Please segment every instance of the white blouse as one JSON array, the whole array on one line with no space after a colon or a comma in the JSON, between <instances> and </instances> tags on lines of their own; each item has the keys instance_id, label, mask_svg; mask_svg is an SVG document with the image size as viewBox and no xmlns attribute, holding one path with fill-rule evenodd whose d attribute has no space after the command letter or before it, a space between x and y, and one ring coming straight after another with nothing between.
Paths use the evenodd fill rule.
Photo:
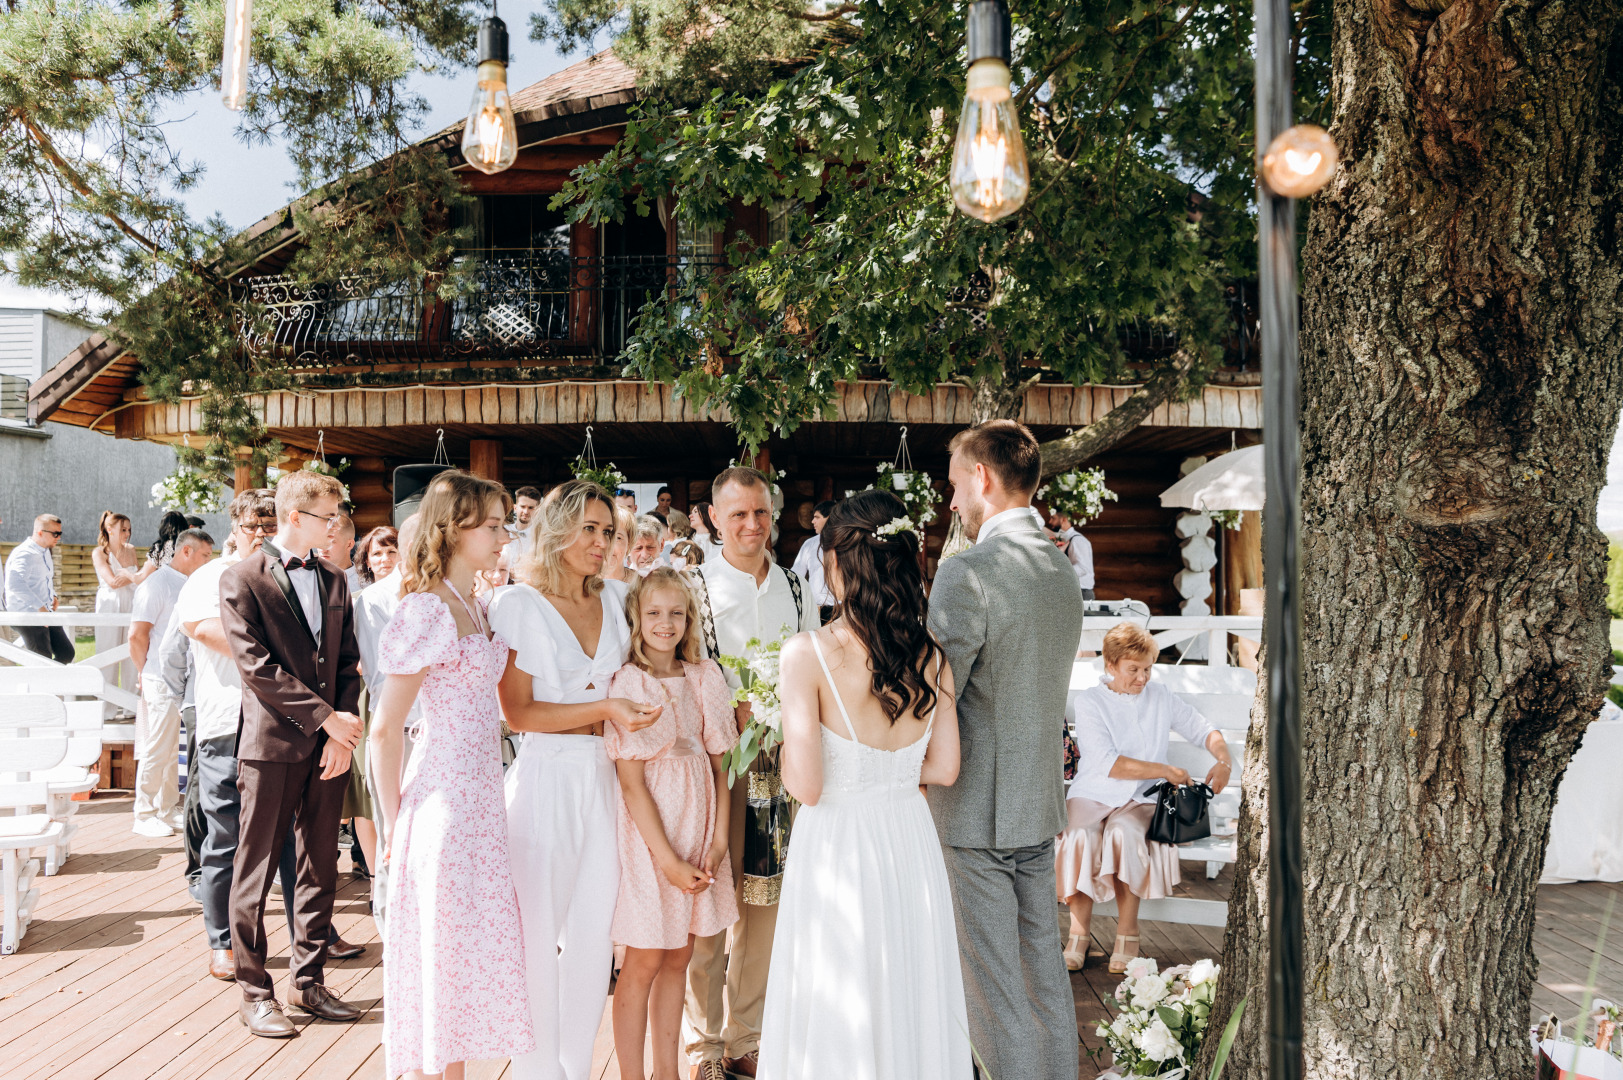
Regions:
<instances>
[{"instance_id":1,"label":"white blouse","mask_svg":"<svg viewBox=\"0 0 1623 1080\"><path fill-rule=\"evenodd\" d=\"M505 586L494 591L488 613L493 628L515 652L517 667L533 677L533 700L570 705L606 699L610 680L629 657L630 631L625 612L626 583L605 580L601 595L604 617L595 656L588 656L562 615L539 591L528 585Z\"/></svg>"},{"instance_id":2,"label":"white blouse","mask_svg":"<svg viewBox=\"0 0 1623 1080\"><path fill-rule=\"evenodd\" d=\"M1167 761L1172 730L1194 745L1203 745L1213 729L1201 714L1160 683L1150 681L1138 695L1114 692L1103 682L1078 694L1075 699L1075 731L1079 752L1078 772L1068 791L1068 799L1087 798L1116 808L1131 802L1154 802L1145 792L1161 781L1112 778L1109 773L1119 757L1162 763Z\"/></svg>"}]
</instances>

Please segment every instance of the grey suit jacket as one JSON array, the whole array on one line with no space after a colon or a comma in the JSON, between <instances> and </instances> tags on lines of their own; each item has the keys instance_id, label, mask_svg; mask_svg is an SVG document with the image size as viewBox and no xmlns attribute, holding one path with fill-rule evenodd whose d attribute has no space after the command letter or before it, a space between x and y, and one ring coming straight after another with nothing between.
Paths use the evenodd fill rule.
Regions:
<instances>
[{"instance_id":1,"label":"grey suit jacket","mask_svg":"<svg viewBox=\"0 0 1623 1080\"><path fill-rule=\"evenodd\" d=\"M962 761L959 777L952 787L929 787L928 798L941 842L949 847L1017 849L1054 839L1065 827L1062 726L1071 670L1079 643L1083 605L1075 570L1032 518L940 562L930 597L929 626L943 646L955 680Z\"/></svg>"}]
</instances>

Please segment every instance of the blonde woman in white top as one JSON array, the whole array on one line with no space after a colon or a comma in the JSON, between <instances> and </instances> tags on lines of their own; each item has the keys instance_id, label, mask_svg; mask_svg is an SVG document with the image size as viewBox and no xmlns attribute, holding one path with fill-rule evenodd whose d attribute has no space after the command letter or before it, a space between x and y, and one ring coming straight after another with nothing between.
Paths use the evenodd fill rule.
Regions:
<instances>
[{"instance_id":1,"label":"blonde woman in white top","mask_svg":"<svg viewBox=\"0 0 1623 1080\"><path fill-rule=\"evenodd\" d=\"M1153 638L1136 624L1122 623L1108 631L1103 642L1106 681L1079 694L1076 706L1076 735L1080 754L1077 775L1067 794L1068 825L1055 846L1057 893L1072 913L1072 935L1065 951L1067 967L1077 971L1084 966L1093 903L1115 900L1118 906L1118 932L1108 970L1118 974L1138 952L1138 914L1141 900L1166 898L1181 879L1177 848L1147 841L1147 830L1154 814L1155 798L1147 792L1162 781L1182 786L1192 782L1188 771L1167 762L1173 730L1193 745L1204 745L1217 760L1204 781L1216 793L1230 781L1231 767L1225 739L1193 708L1150 677L1158 650Z\"/></svg>"},{"instance_id":2,"label":"blonde woman in white top","mask_svg":"<svg viewBox=\"0 0 1623 1080\"><path fill-rule=\"evenodd\" d=\"M150 556L143 562L138 551L130 542L132 528L129 516L108 510L103 512L99 522L97 543L92 552L92 561L99 581L95 601L95 613L131 613L136 588L160 567ZM122 645L127 640L128 630L123 627L96 627L96 651L100 653ZM133 664L127 660L119 663L112 671L110 681L126 689L134 690L135 672Z\"/></svg>"},{"instance_id":3,"label":"blonde woman in white top","mask_svg":"<svg viewBox=\"0 0 1623 1080\"><path fill-rule=\"evenodd\" d=\"M554 488L534 517L535 547L514 566L516 584L496 590L490 612L492 627L512 648L499 691L508 726L525 737L506 778L510 860L522 918L529 999L537 1050L512 1059L515 1080L586 1080L612 970L611 924L619 883L617 824L618 781L600 736L611 718L625 729L637 731L657 721L662 709L607 695L611 677L627 660L630 644L623 584L603 580L615 538L617 514L607 490L578 479Z\"/></svg>"}]
</instances>

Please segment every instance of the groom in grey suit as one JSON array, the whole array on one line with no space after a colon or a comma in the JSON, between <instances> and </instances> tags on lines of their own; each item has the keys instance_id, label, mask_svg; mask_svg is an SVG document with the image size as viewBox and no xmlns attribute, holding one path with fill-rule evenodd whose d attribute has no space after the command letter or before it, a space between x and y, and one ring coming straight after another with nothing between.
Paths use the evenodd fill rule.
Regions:
<instances>
[{"instance_id":1,"label":"groom in grey suit","mask_svg":"<svg viewBox=\"0 0 1623 1080\"><path fill-rule=\"evenodd\" d=\"M1056 914L1054 842L1066 825L1061 730L1071 669L1079 642L1083 605L1076 575L1065 556L1048 541L1030 501L1040 478L1040 452L1027 427L1001 419L964 430L951 443L952 504L975 546L941 562L930 597L929 626L944 648L956 681L962 766L956 784L927 792L953 891L971 1039L992 1080L1074 1080L1078 1071L1078 1040L1072 991L1063 959Z\"/></svg>"}]
</instances>

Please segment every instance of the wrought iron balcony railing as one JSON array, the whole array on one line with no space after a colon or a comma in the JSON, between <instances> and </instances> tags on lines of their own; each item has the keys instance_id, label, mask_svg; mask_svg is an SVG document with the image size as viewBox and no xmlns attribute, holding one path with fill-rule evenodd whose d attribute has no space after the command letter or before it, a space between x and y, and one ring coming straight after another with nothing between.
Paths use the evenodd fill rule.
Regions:
<instances>
[{"instance_id":1,"label":"wrought iron balcony railing","mask_svg":"<svg viewBox=\"0 0 1623 1080\"><path fill-rule=\"evenodd\" d=\"M451 362L487 359L609 358L621 352L640 308L660 290L694 293L723 260L661 256L574 257L555 251L492 250L468 253L459 267L472 285L451 301L439 298L437 280L389 280L358 274L324 286L302 286L288 276L261 276L244 281L252 306L267 315L269 321L242 331L248 353L301 369L403 362Z\"/></svg>"}]
</instances>

